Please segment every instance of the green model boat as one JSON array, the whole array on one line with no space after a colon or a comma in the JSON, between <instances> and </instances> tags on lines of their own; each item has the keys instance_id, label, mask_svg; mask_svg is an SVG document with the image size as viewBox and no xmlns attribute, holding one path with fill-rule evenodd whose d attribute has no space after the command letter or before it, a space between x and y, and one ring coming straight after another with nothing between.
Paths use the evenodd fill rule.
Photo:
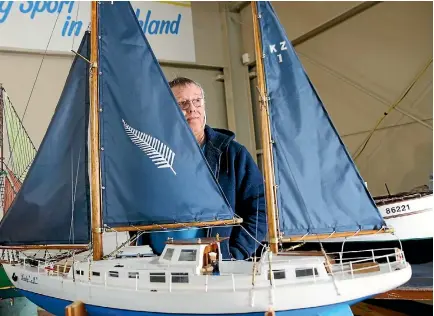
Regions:
<instances>
[{"instance_id":1,"label":"green model boat","mask_svg":"<svg viewBox=\"0 0 434 316\"><path fill-rule=\"evenodd\" d=\"M0 299L3 299L14 298L22 296L22 295L13 285L7 276L2 266L0 264Z\"/></svg>"},{"instance_id":2,"label":"green model boat","mask_svg":"<svg viewBox=\"0 0 434 316\"><path fill-rule=\"evenodd\" d=\"M27 173L28 169L36 154L36 149L23 125L21 120L12 104L10 99L4 88L0 83L0 166L0 218L2 218L12 203ZM0 263L0 299L13 298L23 296L15 288L7 276L3 268ZM5 152L9 152L9 157L4 157ZM8 131L4 138L4 130ZM8 150L4 150L6 145L8 145Z\"/></svg>"}]
</instances>

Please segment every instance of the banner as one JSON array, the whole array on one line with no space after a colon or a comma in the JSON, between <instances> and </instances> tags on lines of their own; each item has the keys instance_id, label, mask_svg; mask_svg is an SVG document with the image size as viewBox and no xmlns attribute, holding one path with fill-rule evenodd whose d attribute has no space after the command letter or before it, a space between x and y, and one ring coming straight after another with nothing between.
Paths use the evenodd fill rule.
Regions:
<instances>
[{"instance_id":1,"label":"banner","mask_svg":"<svg viewBox=\"0 0 434 316\"><path fill-rule=\"evenodd\" d=\"M90 26L90 1L0 1L0 48L23 50L35 50L51 52L68 52L72 49L76 51L84 33ZM131 3L140 24L158 60L166 60L188 62L195 62L195 51L191 9L190 2L184 1L132 1Z\"/></svg>"}]
</instances>

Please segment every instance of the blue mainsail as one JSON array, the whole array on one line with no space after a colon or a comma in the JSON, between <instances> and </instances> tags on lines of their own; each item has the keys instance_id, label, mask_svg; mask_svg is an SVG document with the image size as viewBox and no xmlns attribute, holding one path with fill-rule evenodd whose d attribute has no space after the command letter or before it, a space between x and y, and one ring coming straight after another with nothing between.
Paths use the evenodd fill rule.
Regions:
<instances>
[{"instance_id":1,"label":"blue mainsail","mask_svg":"<svg viewBox=\"0 0 434 316\"><path fill-rule=\"evenodd\" d=\"M201 222L217 220L226 220L234 218L234 214L221 189L213 175L175 99L129 2L102 2L99 6L99 38L100 96L101 164L103 223L110 227L149 225L154 224Z\"/></svg>"},{"instance_id":2,"label":"blue mainsail","mask_svg":"<svg viewBox=\"0 0 434 316\"><path fill-rule=\"evenodd\" d=\"M264 60L264 70L270 110L270 122L271 136L274 141L273 150L277 196L279 216L279 229L284 236L354 231L379 229L385 224L356 167L332 123L328 114L308 77L293 48L270 3L257 2Z\"/></svg>"},{"instance_id":3,"label":"blue mainsail","mask_svg":"<svg viewBox=\"0 0 434 316\"><path fill-rule=\"evenodd\" d=\"M25 180L12 205L0 223L0 245L7 245L82 244L87 244L90 240L90 235L88 167L88 151L87 146L89 110L89 85L88 62L77 55L74 60L60 98L47 131ZM77 52L89 60L89 33L86 32Z\"/></svg>"}]
</instances>

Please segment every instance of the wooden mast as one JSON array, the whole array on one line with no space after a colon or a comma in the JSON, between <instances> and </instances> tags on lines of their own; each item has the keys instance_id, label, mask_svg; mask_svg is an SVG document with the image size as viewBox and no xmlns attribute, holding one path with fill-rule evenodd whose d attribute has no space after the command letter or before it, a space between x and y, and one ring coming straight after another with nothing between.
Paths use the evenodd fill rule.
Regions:
<instances>
[{"instance_id":1,"label":"wooden mast","mask_svg":"<svg viewBox=\"0 0 434 316\"><path fill-rule=\"evenodd\" d=\"M265 181L265 193L268 221L268 232L270 249L274 253L278 253L278 243L277 210L275 195L275 182L273 160L272 150L271 146L272 142L270 130L268 103L268 98L265 83L262 58L263 55L260 35L259 30L259 22L256 1L251 2L253 21L254 38L256 61L256 70L260 96L261 114L261 127L263 156L263 165Z\"/></svg>"},{"instance_id":2,"label":"wooden mast","mask_svg":"<svg viewBox=\"0 0 434 316\"><path fill-rule=\"evenodd\" d=\"M91 181L91 217L93 257L93 260L101 260L103 254L101 216L101 191L100 168L100 155L99 132L99 101L98 95L99 91L98 86L98 16L98 1L91 1L91 46L90 59L91 63L90 84L90 142L91 164L90 183Z\"/></svg>"}]
</instances>

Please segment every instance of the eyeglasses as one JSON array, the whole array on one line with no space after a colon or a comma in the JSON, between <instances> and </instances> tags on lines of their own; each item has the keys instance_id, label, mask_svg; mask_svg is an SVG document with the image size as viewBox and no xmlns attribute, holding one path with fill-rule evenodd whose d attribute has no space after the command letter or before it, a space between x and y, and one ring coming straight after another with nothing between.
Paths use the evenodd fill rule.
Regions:
<instances>
[{"instance_id":1,"label":"eyeglasses","mask_svg":"<svg viewBox=\"0 0 434 316\"><path fill-rule=\"evenodd\" d=\"M178 103L182 110L186 110L188 109L190 104L194 105L197 108L201 107L203 104L203 97L198 97L200 98L196 98L189 100L179 101Z\"/></svg>"}]
</instances>

